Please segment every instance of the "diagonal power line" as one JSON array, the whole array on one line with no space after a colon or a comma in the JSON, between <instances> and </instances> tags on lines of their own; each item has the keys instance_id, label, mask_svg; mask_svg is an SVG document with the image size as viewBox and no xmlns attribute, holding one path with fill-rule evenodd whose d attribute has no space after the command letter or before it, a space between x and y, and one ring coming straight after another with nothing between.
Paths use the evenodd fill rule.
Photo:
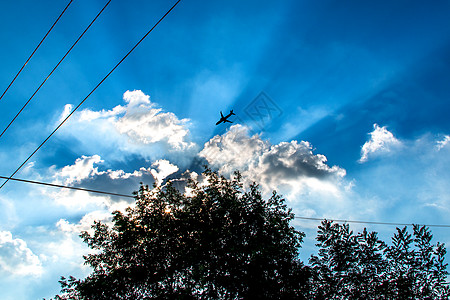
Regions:
<instances>
[{"instance_id":1,"label":"diagonal power line","mask_svg":"<svg viewBox=\"0 0 450 300\"><path fill-rule=\"evenodd\" d=\"M154 29L177 5L181 0L178 0L155 24L135 45L111 70L94 88L72 111L53 131L28 157L6 180L0 187L0 189L23 167L40 148L44 145L61 126L71 117L74 113L94 92L115 70L137 47Z\"/></svg>"},{"instance_id":2,"label":"diagonal power line","mask_svg":"<svg viewBox=\"0 0 450 300\"><path fill-rule=\"evenodd\" d=\"M109 0L105 5L90 23L87 27L73 44L48 75L23 106L2 132L1 131L0 137L0 139L3 135L8 129L16 119L30 102L37 93L41 88L63 61L75 46L81 39L91 26L97 19L102 13L109 4L110 4L111 0Z\"/></svg>"},{"instance_id":3,"label":"diagonal power line","mask_svg":"<svg viewBox=\"0 0 450 300\"><path fill-rule=\"evenodd\" d=\"M41 185L59 188L77 190L96 193L109 195L122 197L135 198L134 196L128 195L109 192L90 189L75 187L68 186L56 184L37 181L28 180L15 178L0 176L0 179L8 179L14 181Z\"/></svg>"},{"instance_id":4,"label":"diagonal power line","mask_svg":"<svg viewBox=\"0 0 450 300\"><path fill-rule=\"evenodd\" d=\"M45 35L34 50L26 61L18 72L13 79L9 84L6 89L2 94L0 97L0 101L15 81L19 75L31 59L35 53L41 45L52 30L57 23L68 8L73 1L74 0L70 0L66 7L64 9L53 24Z\"/></svg>"}]
</instances>

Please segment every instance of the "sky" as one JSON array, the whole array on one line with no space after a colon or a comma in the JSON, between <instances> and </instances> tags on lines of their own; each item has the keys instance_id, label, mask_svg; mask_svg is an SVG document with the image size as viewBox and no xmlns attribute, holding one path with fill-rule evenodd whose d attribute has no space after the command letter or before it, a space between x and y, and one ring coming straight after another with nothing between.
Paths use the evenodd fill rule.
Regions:
<instances>
[{"instance_id":1,"label":"sky","mask_svg":"<svg viewBox=\"0 0 450 300\"><path fill-rule=\"evenodd\" d=\"M131 195L139 187L139 183L163 185L170 178L196 178L205 162L226 177L239 169L246 183L257 181L266 196L274 189L282 194L296 215L302 217L416 224L450 224L450 84L450 1L264 1L213 1L183 0L101 85L14 177ZM52 297L60 291L59 276L85 277L90 271L81 257L90 251L78 236L80 231L89 229L94 220L108 221L112 211L132 205L133 199L46 187L10 181L0 191L0 294L2 299L39 299ZM0 176L9 176L86 96L176 1L112 1L11 126L0 139ZM75 0L0 102L0 126L3 130L107 1L93 0ZM0 64L0 90L4 90L69 1L0 1ZM300 253L305 262L314 250L316 227L321 222L295 219L293 224L307 235ZM387 242L396 226L352 224L351 229L377 231ZM435 240L450 245L450 228L431 227ZM231 123L216 125L221 113L232 109L235 113Z\"/></svg>"}]
</instances>

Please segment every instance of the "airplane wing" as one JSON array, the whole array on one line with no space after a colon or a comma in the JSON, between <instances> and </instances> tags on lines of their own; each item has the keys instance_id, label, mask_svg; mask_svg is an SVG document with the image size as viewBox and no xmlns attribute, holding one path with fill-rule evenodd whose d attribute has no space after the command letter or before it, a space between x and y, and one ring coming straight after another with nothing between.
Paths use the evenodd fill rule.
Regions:
<instances>
[{"instance_id":1,"label":"airplane wing","mask_svg":"<svg viewBox=\"0 0 450 300\"><path fill-rule=\"evenodd\" d=\"M221 118L225 118L224 117L221 111L220 110Z\"/></svg>"},{"instance_id":2,"label":"airplane wing","mask_svg":"<svg viewBox=\"0 0 450 300\"><path fill-rule=\"evenodd\" d=\"M233 123L233 122L226 119L225 122Z\"/></svg>"}]
</instances>

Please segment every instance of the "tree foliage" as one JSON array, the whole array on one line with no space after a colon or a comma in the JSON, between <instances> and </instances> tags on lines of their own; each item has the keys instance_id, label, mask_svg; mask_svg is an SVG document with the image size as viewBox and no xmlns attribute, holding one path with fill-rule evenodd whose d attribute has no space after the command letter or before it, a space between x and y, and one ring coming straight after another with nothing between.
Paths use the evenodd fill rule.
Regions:
<instances>
[{"instance_id":1,"label":"tree foliage","mask_svg":"<svg viewBox=\"0 0 450 300\"><path fill-rule=\"evenodd\" d=\"M312 256L307 266L299 260L299 251L304 235L289 224L294 216L281 197L275 193L267 200L263 199L257 185L253 184L247 190L243 190L239 173L230 181L207 169L203 175L208 179L206 184L190 181L188 185L191 191L188 195L180 193L170 182L165 187L151 189L143 184L137 193L135 206L123 212L114 212L111 226L98 222L94 222L92 235L84 231L80 236L94 252L85 257L85 263L94 270L87 278L81 279L70 277L61 279L62 293L57 299L248 299L448 299L450 295L444 258L446 251L443 244L431 244L432 236L428 228L413 225L413 233L397 228L390 246L378 239L377 232L352 233L348 225L324 220L318 229L317 241L318 253Z\"/></svg>"},{"instance_id":2,"label":"tree foliage","mask_svg":"<svg viewBox=\"0 0 450 300\"><path fill-rule=\"evenodd\" d=\"M83 280L72 278L62 280L63 293L58 299L119 299L184 298L206 299L291 298L300 296L308 278L304 267L298 259L298 251L304 234L295 230L289 223L294 216L284 203L283 199L275 193L267 201L262 198L257 185L252 185L246 193L242 191L239 173L231 182L208 170L204 174L208 179L208 184L201 186L195 182L190 182L191 196L183 195L171 185L152 191L146 186L141 186L136 198L136 206L123 213L114 211L113 228L96 221L93 236L85 232L81 236L90 247L98 252L85 257L85 262L93 268L93 273Z\"/></svg>"},{"instance_id":3,"label":"tree foliage","mask_svg":"<svg viewBox=\"0 0 450 300\"><path fill-rule=\"evenodd\" d=\"M354 234L346 223L342 225L325 220L319 228L317 239L318 256L312 256L310 260L313 275L311 287L312 293L316 299L447 299L450 295L446 278L448 274L444 260L446 252L443 244L431 245L432 235L426 226L413 225L413 236L408 232L406 227L397 230L392 239L392 245L388 246L382 241L378 239L376 231L368 233L365 229L362 233Z\"/></svg>"}]
</instances>

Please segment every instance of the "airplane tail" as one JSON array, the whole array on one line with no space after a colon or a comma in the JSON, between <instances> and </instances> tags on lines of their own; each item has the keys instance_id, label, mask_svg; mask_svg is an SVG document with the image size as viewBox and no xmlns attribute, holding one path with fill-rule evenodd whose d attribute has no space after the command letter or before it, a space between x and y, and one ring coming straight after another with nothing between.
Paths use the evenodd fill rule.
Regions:
<instances>
[{"instance_id":1,"label":"airplane tail","mask_svg":"<svg viewBox=\"0 0 450 300\"><path fill-rule=\"evenodd\" d=\"M230 113L231 115L235 115L233 112L233 110L231 110Z\"/></svg>"}]
</instances>

